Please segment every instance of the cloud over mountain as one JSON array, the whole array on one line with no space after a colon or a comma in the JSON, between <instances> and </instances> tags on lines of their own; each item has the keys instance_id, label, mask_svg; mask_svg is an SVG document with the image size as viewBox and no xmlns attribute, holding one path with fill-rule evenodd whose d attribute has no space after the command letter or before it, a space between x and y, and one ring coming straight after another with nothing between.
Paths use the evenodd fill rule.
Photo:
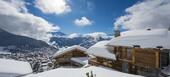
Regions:
<instances>
[{"instance_id":1,"label":"cloud over mountain","mask_svg":"<svg viewBox=\"0 0 170 77\"><path fill-rule=\"evenodd\" d=\"M82 35L84 36L90 36L95 38L102 37L107 37L108 35L106 33L102 32L95 32L86 34Z\"/></svg>"},{"instance_id":2,"label":"cloud over mountain","mask_svg":"<svg viewBox=\"0 0 170 77\"><path fill-rule=\"evenodd\" d=\"M68 38L72 38L81 37L81 35L77 33L73 33L67 36Z\"/></svg>"},{"instance_id":3,"label":"cloud over mountain","mask_svg":"<svg viewBox=\"0 0 170 77\"><path fill-rule=\"evenodd\" d=\"M50 38L52 35L48 33L51 32L56 31L60 29L58 26L53 26L53 24L40 17L34 15L28 12L27 11L26 5L27 3L22 0L0 0L0 28L1 28L11 33L13 33L19 35L26 36L40 40L42 40L47 42L51 39Z\"/></svg>"},{"instance_id":4,"label":"cloud over mountain","mask_svg":"<svg viewBox=\"0 0 170 77\"><path fill-rule=\"evenodd\" d=\"M83 16L84 17L82 17L79 19L77 19L74 21L75 25L83 27L85 26L89 26L93 24L93 21L89 19L88 18Z\"/></svg>"},{"instance_id":5,"label":"cloud over mountain","mask_svg":"<svg viewBox=\"0 0 170 77\"><path fill-rule=\"evenodd\" d=\"M169 11L170 4L170 0L145 0L142 2L140 2L130 7L125 10L126 14L124 16L120 16L116 21L114 24L115 25L115 29L122 27L122 28L126 29L130 29L130 30L134 29L138 29L155 28L169 28L170 26L170 21L169 23L170 17L170 9Z\"/></svg>"}]
</instances>

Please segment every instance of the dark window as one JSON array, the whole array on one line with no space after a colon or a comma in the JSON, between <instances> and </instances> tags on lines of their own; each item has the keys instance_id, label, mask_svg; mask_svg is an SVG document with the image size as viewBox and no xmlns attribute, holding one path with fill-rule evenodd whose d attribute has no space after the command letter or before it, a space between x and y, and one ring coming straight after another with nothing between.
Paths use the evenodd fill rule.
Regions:
<instances>
[{"instance_id":1,"label":"dark window","mask_svg":"<svg viewBox=\"0 0 170 77\"><path fill-rule=\"evenodd\" d=\"M161 67L165 67L169 65L170 61L169 62L170 58L170 55L169 50L164 50L161 52L160 59L161 64L160 62L161 66Z\"/></svg>"}]
</instances>

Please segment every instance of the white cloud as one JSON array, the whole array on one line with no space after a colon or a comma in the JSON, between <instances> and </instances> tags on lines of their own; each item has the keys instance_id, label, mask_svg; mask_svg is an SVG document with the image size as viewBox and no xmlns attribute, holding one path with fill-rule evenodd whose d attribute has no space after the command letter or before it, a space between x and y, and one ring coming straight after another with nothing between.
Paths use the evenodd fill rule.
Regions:
<instances>
[{"instance_id":1,"label":"white cloud","mask_svg":"<svg viewBox=\"0 0 170 77\"><path fill-rule=\"evenodd\" d=\"M36 0L35 3L35 7L36 7L42 11L42 12L50 14L51 13L58 14L56 15L61 14L71 12L71 8L67 1L65 0Z\"/></svg>"},{"instance_id":2,"label":"white cloud","mask_svg":"<svg viewBox=\"0 0 170 77\"><path fill-rule=\"evenodd\" d=\"M170 21L169 23L170 17L170 9L169 11L170 5L170 0L144 0L144 1L134 5L126 9L126 12L127 14L118 18L114 24L116 29L121 27L127 29L138 29L155 28L169 28L170 26Z\"/></svg>"},{"instance_id":3,"label":"white cloud","mask_svg":"<svg viewBox=\"0 0 170 77\"><path fill-rule=\"evenodd\" d=\"M81 34L75 33L73 33L67 36L68 38L72 38L81 37Z\"/></svg>"},{"instance_id":4,"label":"white cloud","mask_svg":"<svg viewBox=\"0 0 170 77\"><path fill-rule=\"evenodd\" d=\"M26 3L22 0L0 0L0 28L1 28L11 33L13 33L19 35L26 36L40 40L43 40L46 41L47 43L52 35L48 33L51 32L59 30L59 27L57 26L54 27L52 23L50 23L42 18L40 17L35 16L32 14L27 12L27 9L25 5Z\"/></svg>"},{"instance_id":5,"label":"white cloud","mask_svg":"<svg viewBox=\"0 0 170 77\"><path fill-rule=\"evenodd\" d=\"M85 26L89 26L93 24L93 21L92 21L87 18L83 16L83 17L80 18L82 19L77 19L74 21L75 25L84 27Z\"/></svg>"}]
</instances>

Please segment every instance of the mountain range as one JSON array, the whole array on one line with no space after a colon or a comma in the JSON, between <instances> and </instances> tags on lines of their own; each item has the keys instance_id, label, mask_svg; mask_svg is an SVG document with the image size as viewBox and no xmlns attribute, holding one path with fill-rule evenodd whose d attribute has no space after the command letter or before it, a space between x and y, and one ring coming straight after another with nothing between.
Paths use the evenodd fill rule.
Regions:
<instances>
[{"instance_id":1,"label":"mountain range","mask_svg":"<svg viewBox=\"0 0 170 77\"><path fill-rule=\"evenodd\" d=\"M88 48L98 42L104 40L109 40L113 37L106 34L101 32L88 34L75 34L77 33L71 34L66 34L62 32L52 32L53 36L50 41L51 45L50 45L43 41L39 40L38 40L24 36L16 35L8 32L2 29L0 29L0 47L4 47L15 46L17 48L23 49L25 50L29 50L41 48L50 48L58 50L57 49L56 47L61 48L62 47L66 47L74 45L78 45ZM55 47L53 47L54 45Z\"/></svg>"},{"instance_id":2,"label":"mountain range","mask_svg":"<svg viewBox=\"0 0 170 77\"><path fill-rule=\"evenodd\" d=\"M108 35L102 32L99 32L87 34L79 34L75 33L71 34L66 34L61 32L57 32L52 36L55 36L51 38L50 42L54 45L60 48L63 47L71 46L74 45L78 45L88 48L98 42L104 40L109 40L113 37L110 35Z\"/></svg>"}]
</instances>

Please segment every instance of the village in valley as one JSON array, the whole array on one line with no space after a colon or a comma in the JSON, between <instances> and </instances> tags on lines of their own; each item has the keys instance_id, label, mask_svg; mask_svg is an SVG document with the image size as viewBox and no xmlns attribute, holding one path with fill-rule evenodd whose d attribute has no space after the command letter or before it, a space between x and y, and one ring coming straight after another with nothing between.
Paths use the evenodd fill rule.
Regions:
<instances>
[{"instance_id":1,"label":"village in valley","mask_svg":"<svg viewBox=\"0 0 170 77\"><path fill-rule=\"evenodd\" d=\"M0 77L170 77L170 9L170 0L100 0L102 1L96 0L0 0Z\"/></svg>"}]
</instances>

